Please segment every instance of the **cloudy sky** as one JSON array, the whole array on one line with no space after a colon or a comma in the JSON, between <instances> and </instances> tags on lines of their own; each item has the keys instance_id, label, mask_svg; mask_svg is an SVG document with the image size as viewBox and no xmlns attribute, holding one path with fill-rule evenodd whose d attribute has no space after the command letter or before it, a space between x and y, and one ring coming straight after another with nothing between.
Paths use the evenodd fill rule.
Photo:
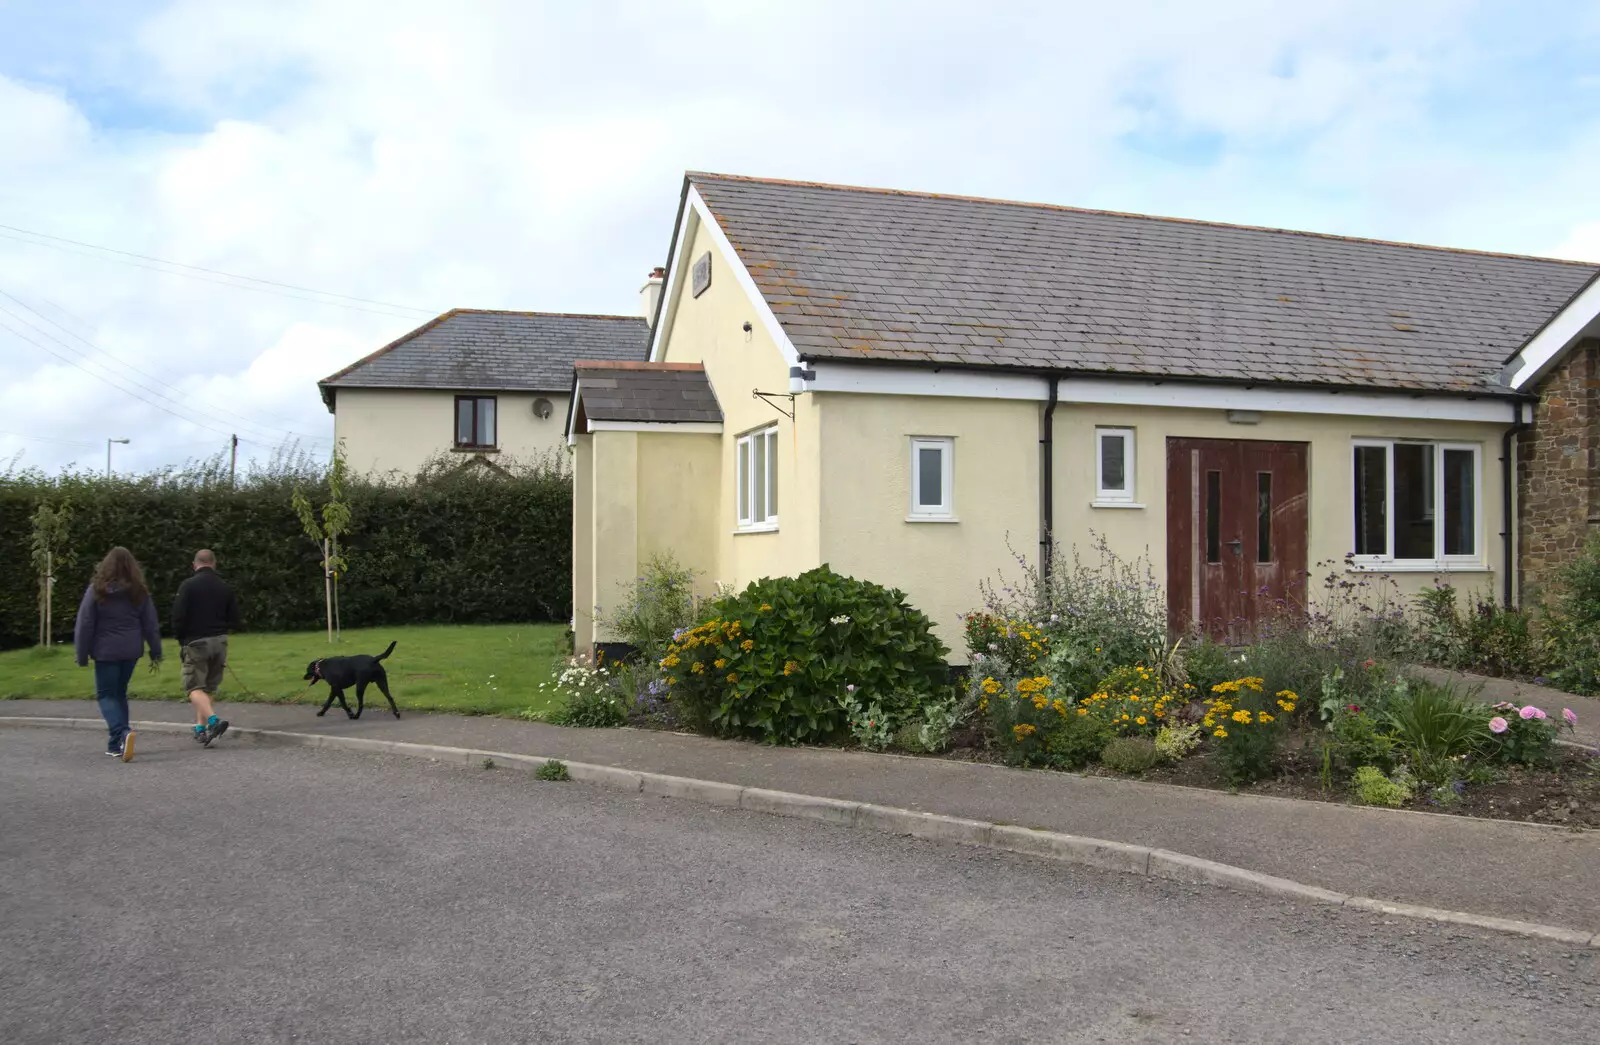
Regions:
<instances>
[{"instance_id":1,"label":"cloudy sky","mask_svg":"<svg viewBox=\"0 0 1600 1045\"><path fill-rule=\"evenodd\" d=\"M217 452L237 432L243 456L263 455L288 438L325 454L332 429L314 382L450 306L632 313L641 277L664 260L684 169L935 190L1600 260L1600 3L1474 3L1451 0L974 3L810 0L806 3L415 0L0 0L0 466L104 466L106 438L131 438L116 450L117 470L143 470Z\"/></svg>"}]
</instances>

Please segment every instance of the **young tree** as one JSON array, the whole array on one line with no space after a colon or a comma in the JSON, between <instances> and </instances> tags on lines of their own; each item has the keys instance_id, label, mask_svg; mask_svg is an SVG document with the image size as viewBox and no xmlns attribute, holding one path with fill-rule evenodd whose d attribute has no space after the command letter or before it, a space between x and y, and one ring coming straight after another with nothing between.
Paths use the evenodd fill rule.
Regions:
<instances>
[{"instance_id":1,"label":"young tree","mask_svg":"<svg viewBox=\"0 0 1600 1045\"><path fill-rule=\"evenodd\" d=\"M329 498L321 508L320 519L310 500L297 484L290 500L306 534L320 550L323 565L328 639L331 644L335 639L337 623L336 594L337 577L348 565L338 551L338 537L348 531L351 518L349 506L344 501L345 462L341 447L335 450L327 475Z\"/></svg>"},{"instance_id":2,"label":"young tree","mask_svg":"<svg viewBox=\"0 0 1600 1045\"><path fill-rule=\"evenodd\" d=\"M69 562L68 540L71 518L70 504L64 502L57 508L46 502L40 504L32 516L31 560L38 574L39 590L39 646L48 647L53 642L53 589L57 570Z\"/></svg>"}]
</instances>

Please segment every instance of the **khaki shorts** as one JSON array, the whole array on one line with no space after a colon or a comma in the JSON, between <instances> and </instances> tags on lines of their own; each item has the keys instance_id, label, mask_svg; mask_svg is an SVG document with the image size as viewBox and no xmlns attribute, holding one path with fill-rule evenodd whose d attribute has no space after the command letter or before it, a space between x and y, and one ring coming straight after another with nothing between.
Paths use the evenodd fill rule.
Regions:
<instances>
[{"instance_id":1,"label":"khaki shorts","mask_svg":"<svg viewBox=\"0 0 1600 1045\"><path fill-rule=\"evenodd\" d=\"M182 683L185 693L200 690L214 696L222 680L227 657L227 636L216 636L196 640L184 645L181 650Z\"/></svg>"}]
</instances>

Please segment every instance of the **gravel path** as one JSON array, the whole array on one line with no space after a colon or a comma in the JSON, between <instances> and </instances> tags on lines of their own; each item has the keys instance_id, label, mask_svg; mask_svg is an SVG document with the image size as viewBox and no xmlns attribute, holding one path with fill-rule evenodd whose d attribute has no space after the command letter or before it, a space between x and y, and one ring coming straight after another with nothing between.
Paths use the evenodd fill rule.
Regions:
<instances>
[{"instance_id":1,"label":"gravel path","mask_svg":"<svg viewBox=\"0 0 1600 1045\"><path fill-rule=\"evenodd\" d=\"M182 738L147 734L130 766L102 757L77 731L0 730L0 1042L196 1044L486 1042L1600 1042L1600 952L1124 876L1000 854L532 779L525 774L311 750L233 746L205 752Z\"/></svg>"}]
</instances>

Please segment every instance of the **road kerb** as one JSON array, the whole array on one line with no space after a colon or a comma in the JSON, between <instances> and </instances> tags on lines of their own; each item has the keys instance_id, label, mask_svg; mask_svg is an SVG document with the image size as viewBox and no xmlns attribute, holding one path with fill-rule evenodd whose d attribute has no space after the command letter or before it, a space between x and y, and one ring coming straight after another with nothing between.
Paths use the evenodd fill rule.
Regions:
<instances>
[{"instance_id":1,"label":"road kerb","mask_svg":"<svg viewBox=\"0 0 1600 1045\"><path fill-rule=\"evenodd\" d=\"M1580 946L1597 946L1600 935L1585 931L1463 912L1451 911L1395 901L1387 901L1353 895L1343 904L1346 908L1362 910L1402 917L1468 926Z\"/></svg>"},{"instance_id":2,"label":"road kerb","mask_svg":"<svg viewBox=\"0 0 1600 1045\"><path fill-rule=\"evenodd\" d=\"M647 772L641 773L643 793L716 805L737 807L740 803L740 794L744 788L738 785Z\"/></svg>"},{"instance_id":3,"label":"road kerb","mask_svg":"<svg viewBox=\"0 0 1600 1045\"><path fill-rule=\"evenodd\" d=\"M804 818L842 826L855 826L860 803L746 786L741 792L739 804L742 809L768 814Z\"/></svg>"},{"instance_id":4,"label":"road kerb","mask_svg":"<svg viewBox=\"0 0 1600 1045\"><path fill-rule=\"evenodd\" d=\"M1166 850L911 810L577 762L566 762L571 779L620 790L811 819L938 841L959 843L1124 872L1294 898L1399 917L1467 926L1576 946L1600 948L1600 933L1345 894ZM237 727L228 734L238 740L400 755L465 765L481 765L485 759L532 773L547 757L376 739ZM28 728L104 729L99 719L32 716L0 716L0 726ZM135 730L185 735L192 727L184 722L132 722Z\"/></svg>"},{"instance_id":5,"label":"road kerb","mask_svg":"<svg viewBox=\"0 0 1600 1045\"><path fill-rule=\"evenodd\" d=\"M1338 906L1344 905L1349 895L1201 858L1160 849L1151 850L1148 868L1149 876L1191 883L1217 885L1260 894L1289 897Z\"/></svg>"}]
</instances>

